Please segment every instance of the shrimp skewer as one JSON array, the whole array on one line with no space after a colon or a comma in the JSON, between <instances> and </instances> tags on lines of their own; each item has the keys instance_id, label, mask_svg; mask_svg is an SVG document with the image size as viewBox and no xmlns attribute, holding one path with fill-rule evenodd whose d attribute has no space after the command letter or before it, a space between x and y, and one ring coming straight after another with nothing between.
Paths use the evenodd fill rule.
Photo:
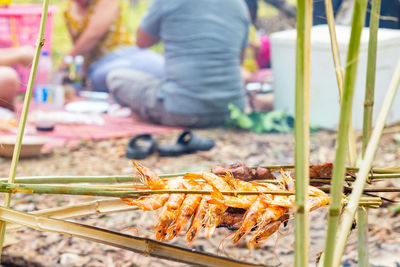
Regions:
<instances>
[{"instance_id":1,"label":"shrimp skewer","mask_svg":"<svg viewBox=\"0 0 400 267\"><path fill-rule=\"evenodd\" d=\"M137 199L121 198L127 204L136 206L143 210L154 210L162 208L158 215L158 223L154 228L156 239L162 241L166 239L171 240L179 234L186 226L189 221L193 218L187 231L186 238L190 245L194 240L202 228L206 229L205 237L210 237L216 228L222 224L229 227L238 228L232 239L232 243L237 243L253 230L254 231L248 242L248 247L256 247L259 242L266 239L279 229L280 224L284 221L283 217L293 205L295 199L293 195L288 196L263 193L266 189L272 191L282 190L287 191L294 191L294 182L290 176L283 172L281 185L261 184L236 179L228 171L223 177L209 172L198 174L187 173L184 178L168 179L162 179L154 172L138 163L133 161L140 179L147 187L154 190L163 189L183 189L212 191L211 195L174 193L147 195ZM308 200L310 211L329 203L329 197L322 191L310 185L309 190L311 194ZM257 195L242 195L237 196L227 195L222 195L220 191L231 191L256 192ZM239 208L244 212L231 213L227 211L228 207ZM197 179L202 179L206 183L198 183Z\"/></svg>"}]
</instances>

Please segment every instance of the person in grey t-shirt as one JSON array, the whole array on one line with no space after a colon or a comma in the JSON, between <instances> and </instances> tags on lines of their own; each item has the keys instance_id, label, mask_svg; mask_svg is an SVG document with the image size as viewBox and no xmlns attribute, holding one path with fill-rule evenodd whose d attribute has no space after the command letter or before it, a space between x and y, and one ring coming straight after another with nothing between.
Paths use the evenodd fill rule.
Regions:
<instances>
[{"instance_id":1,"label":"person in grey t-shirt","mask_svg":"<svg viewBox=\"0 0 400 267\"><path fill-rule=\"evenodd\" d=\"M153 0L139 27L137 34L137 45L141 48L147 48L160 41L163 42L165 53L165 80L160 80L148 74L129 70L116 70L107 76L107 83L111 92L119 103L129 106L141 117L156 123L173 126L196 127L204 127L222 125L229 116L228 104L231 103L243 110L245 103L245 95L240 70L242 51L246 48L248 37L248 30L250 23L249 14L244 0Z\"/></svg>"}]
</instances>

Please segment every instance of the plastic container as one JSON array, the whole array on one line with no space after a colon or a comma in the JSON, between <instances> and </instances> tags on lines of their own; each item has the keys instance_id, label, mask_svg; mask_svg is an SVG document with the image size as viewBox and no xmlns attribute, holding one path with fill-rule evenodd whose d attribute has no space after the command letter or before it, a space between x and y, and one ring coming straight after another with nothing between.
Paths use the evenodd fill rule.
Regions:
<instances>
[{"instance_id":1,"label":"plastic container","mask_svg":"<svg viewBox=\"0 0 400 267\"><path fill-rule=\"evenodd\" d=\"M310 96L310 123L327 129L337 130L340 109L338 88L331 51L329 32L327 25L313 26L311 33L311 73ZM272 65L274 80L274 90L275 94L274 103L274 108L286 110L288 114L295 115L295 68L296 30L289 30L275 33L271 35ZM400 30L379 29L378 36L377 62L373 119L374 121L380 108L389 85L400 54ZM358 68L353 106L353 127L358 130L362 129L363 117L363 109L365 90L368 42L369 36L369 28L364 28L362 33ZM336 30L342 65L345 65L350 34L350 27L337 25ZM398 92L388 117L387 124L395 123L400 121L400 92Z\"/></svg>"},{"instance_id":2,"label":"plastic container","mask_svg":"<svg viewBox=\"0 0 400 267\"><path fill-rule=\"evenodd\" d=\"M39 30L42 11L42 4L12 4L4 7L0 7L0 48L20 46L25 45L36 46ZM53 23L53 16L57 10L57 6L49 6L48 11L45 29L44 39L45 39L44 47L42 49L46 51L51 51ZM21 86L20 91L23 92L25 91L29 76L30 68L26 67L19 67L17 70L20 76L21 82Z\"/></svg>"},{"instance_id":3,"label":"plastic container","mask_svg":"<svg viewBox=\"0 0 400 267\"><path fill-rule=\"evenodd\" d=\"M48 52L46 51L42 51L39 59L35 80L35 90L37 86L42 86L50 84L51 80L51 76L52 68L53 64Z\"/></svg>"}]
</instances>

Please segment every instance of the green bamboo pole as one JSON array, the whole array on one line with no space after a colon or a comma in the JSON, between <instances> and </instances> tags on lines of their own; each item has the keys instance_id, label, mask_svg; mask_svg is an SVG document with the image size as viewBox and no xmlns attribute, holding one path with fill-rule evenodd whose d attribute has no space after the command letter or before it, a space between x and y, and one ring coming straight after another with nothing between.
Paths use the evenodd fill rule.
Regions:
<instances>
[{"instance_id":1,"label":"green bamboo pole","mask_svg":"<svg viewBox=\"0 0 400 267\"><path fill-rule=\"evenodd\" d=\"M112 176L38 176L16 177L14 182L20 184L70 184L89 183L93 184L96 183L100 184L111 183L125 183L130 182L135 183L140 182L140 179L137 177L129 175L116 175ZM394 174L389 171L382 169L373 169L373 174L369 174L369 179L374 180L389 179L400 178L400 174L398 171L394 171ZM320 177L318 178L310 178L310 181L315 182L319 182L330 181L331 177ZM184 176L184 172L175 174L160 175L161 178L166 178ZM262 183L279 183L279 180L265 179L267 180L254 180L255 182ZM345 177L346 181L354 181L355 179L348 175ZM0 178L0 183L6 183L8 180L8 178ZM348 170L359 170L356 168L352 168ZM378 170L378 173L374 172Z\"/></svg>"},{"instance_id":2,"label":"green bamboo pole","mask_svg":"<svg viewBox=\"0 0 400 267\"><path fill-rule=\"evenodd\" d=\"M9 183L13 183L16 175L16 171L18 164L22 141L24 134L25 127L31 98L32 96L32 90L37 68L41 50L45 42L44 38L44 31L47 17L48 5L49 0L43 0L43 10L40 25L40 27L35 55L34 56L29 78L22 111L18 128L18 132L13 154L8 180ZM6 221L0 221L0 262L2 252L6 225ZM9 208L11 199L11 194L6 194L4 202L4 207Z\"/></svg>"},{"instance_id":3,"label":"green bamboo pole","mask_svg":"<svg viewBox=\"0 0 400 267\"><path fill-rule=\"evenodd\" d=\"M373 161L385 123L387 117L389 112L398 88L400 84L400 59L399 59L391 82L380 111L377 118L376 123L366 150L365 156L361 164L360 170L353 185L353 191L350 197L349 203L344 210L341 224L340 225L338 233L337 246L335 250L334 266L339 266L340 262L351 226L358 204L358 202L363 192L367 177Z\"/></svg>"},{"instance_id":4,"label":"green bamboo pole","mask_svg":"<svg viewBox=\"0 0 400 267\"><path fill-rule=\"evenodd\" d=\"M344 80L344 86L343 97L341 105L339 123L338 138L336 146L336 154L332 178L331 201L329 206L327 235L325 247L324 264L325 267L330 267L333 263L335 247L337 226L339 221L339 216L341 209L340 200L341 202L343 187L343 182L345 174L346 153L348 142L348 132L352 110L352 106L357 69L361 34L364 23L367 4L367 0L356 0L354 4L354 9L352 23L352 28L347 58L346 69Z\"/></svg>"},{"instance_id":5,"label":"green bamboo pole","mask_svg":"<svg viewBox=\"0 0 400 267\"><path fill-rule=\"evenodd\" d=\"M0 192L5 193L43 194L54 194L77 195L97 196L120 197L137 197L142 195L159 194L174 193L197 194L209 194L214 191L209 190L198 190L176 189L150 190L147 189L143 190L138 190L133 188L121 187L112 187L108 188L104 187L84 186L61 185L23 184L0 183ZM222 194L235 195L257 195L261 193L276 195L294 195L295 191L277 190L261 190L257 191L221 191ZM396 187L366 187L363 192L400 192L400 188ZM319 189L325 192L330 192L331 187L327 186L319 187ZM316 196L312 193L309 193L310 196Z\"/></svg>"},{"instance_id":6,"label":"green bamboo pole","mask_svg":"<svg viewBox=\"0 0 400 267\"><path fill-rule=\"evenodd\" d=\"M39 216L0 207L0 219L19 224L41 231L46 231L69 235L104 244L154 257L171 260L197 266L218 267L222 266L231 267L264 266L264 265L245 262L218 256L211 254L183 248L145 238L132 236L81 224Z\"/></svg>"},{"instance_id":7,"label":"green bamboo pole","mask_svg":"<svg viewBox=\"0 0 400 267\"><path fill-rule=\"evenodd\" d=\"M42 176L20 177L16 177L15 180L16 183L25 184L23 183L34 184L58 184L81 183L116 183L137 182L141 181L137 177L129 175L123 176L125 175L116 175L112 176ZM7 178L0 178L0 183L7 182Z\"/></svg>"},{"instance_id":8,"label":"green bamboo pole","mask_svg":"<svg viewBox=\"0 0 400 267\"><path fill-rule=\"evenodd\" d=\"M377 46L378 33L380 13L381 4L381 0L373 0L372 3L370 15L369 41L368 48L367 71L366 84L364 107L363 127L362 148L362 157L364 157L365 152L368 142L370 138L372 126L372 117L374 101L375 82L376 70Z\"/></svg>"},{"instance_id":9,"label":"green bamboo pole","mask_svg":"<svg viewBox=\"0 0 400 267\"><path fill-rule=\"evenodd\" d=\"M362 149L362 158L364 158L367 145L370 138L372 125L372 119L374 99L376 68L377 46L379 22L381 2L381 0L373 0L370 15L369 39L368 50L366 87L365 92L363 126ZM368 209L358 208L357 224L358 238L358 262L360 266L369 266L368 247Z\"/></svg>"},{"instance_id":10,"label":"green bamboo pole","mask_svg":"<svg viewBox=\"0 0 400 267\"><path fill-rule=\"evenodd\" d=\"M369 263L368 237L368 212L366 208L364 207L360 207L360 205L357 209L357 222L358 244L358 265L361 266L370 266Z\"/></svg>"},{"instance_id":11,"label":"green bamboo pole","mask_svg":"<svg viewBox=\"0 0 400 267\"><path fill-rule=\"evenodd\" d=\"M343 69L340 58L340 54L335 27L334 14L331 0L325 0L325 4L327 20L329 31L330 33L331 47L335 70L338 86L340 99L339 104L342 100L343 90L343 75L344 77ZM353 127L350 119L349 127L348 150L348 154L350 165L354 166L357 160L357 154L355 142L355 137Z\"/></svg>"},{"instance_id":12,"label":"green bamboo pole","mask_svg":"<svg viewBox=\"0 0 400 267\"><path fill-rule=\"evenodd\" d=\"M96 196L119 197L138 197L143 195L158 194L180 193L189 194L211 194L213 190L196 190L176 189L154 190L134 190L127 188L115 188L93 187L67 186L53 185L20 184L2 183L0 186L0 192L7 193L41 194L55 194L78 195ZM222 194L235 195L257 195L261 193L277 195L294 195L294 191L276 190L262 190L258 191L221 191ZM314 196L314 193L309 195Z\"/></svg>"},{"instance_id":13,"label":"green bamboo pole","mask_svg":"<svg viewBox=\"0 0 400 267\"><path fill-rule=\"evenodd\" d=\"M295 230L295 266L302 267L308 266L309 227L308 189L309 181L309 101L310 79L311 47L311 42L310 38L311 34L312 18L312 0L299 0L297 3L297 34L296 57L296 100L295 107L296 111L295 120L295 167L296 181L295 185L296 191Z\"/></svg>"}]
</instances>

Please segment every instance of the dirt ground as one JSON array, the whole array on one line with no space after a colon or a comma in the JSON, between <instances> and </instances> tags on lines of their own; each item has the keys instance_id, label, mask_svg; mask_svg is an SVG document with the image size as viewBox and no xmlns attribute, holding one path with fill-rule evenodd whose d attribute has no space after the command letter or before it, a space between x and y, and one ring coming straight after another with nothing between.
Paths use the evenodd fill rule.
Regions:
<instances>
[{"instance_id":1,"label":"dirt ground","mask_svg":"<svg viewBox=\"0 0 400 267\"><path fill-rule=\"evenodd\" d=\"M188 266L169 261L152 258L108 246L54 233L41 232L25 228L13 234L4 252L3 261L15 263L7 266ZM198 130L195 134L216 139L216 147L209 151L177 157L160 158L156 153L141 162L159 173L170 173L206 170L217 164L227 165L240 161L248 165L263 165L294 164L294 134L259 134L222 128L206 130ZM17 172L17 176L53 175L101 175L134 174L134 169L129 161L124 155L129 138L97 142L85 142L73 149L67 148L59 148L50 155L33 159L21 160ZM399 266L400 217L385 207L378 210L371 210L369 218L369 252L373 266ZM230 257L265 264L269 266L293 266L293 223L282 229L278 240L276 234L259 249L249 251L244 242L234 246L227 239L225 243L225 252L219 252ZM136 226L140 236L153 237L151 229L155 221L155 213L135 211L75 219L78 222L133 235L138 234L131 227ZM95 198L90 197L43 195L26 195L18 194L13 197L12 207L22 211L30 211L89 201ZM311 164L334 161L335 133L320 130L311 136ZM376 167L400 166L400 129L398 133L384 134L374 165ZM326 223L326 207L312 212L311 222L310 266L314 266L316 255L323 249ZM188 248L217 253L217 248L223 239L231 231L219 228L211 239L199 238ZM344 258L343 266L357 266L356 231L352 232ZM165 135L154 136L160 144L174 142L179 132L172 132ZM0 177L6 177L10 166L10 160L0 159ZM187 246L184 238L180 236L173 244ZM400 186L399 182L389 181L385 185ZM396 194L387 196L399 200Z\"/></svg>"}]
</instances>

